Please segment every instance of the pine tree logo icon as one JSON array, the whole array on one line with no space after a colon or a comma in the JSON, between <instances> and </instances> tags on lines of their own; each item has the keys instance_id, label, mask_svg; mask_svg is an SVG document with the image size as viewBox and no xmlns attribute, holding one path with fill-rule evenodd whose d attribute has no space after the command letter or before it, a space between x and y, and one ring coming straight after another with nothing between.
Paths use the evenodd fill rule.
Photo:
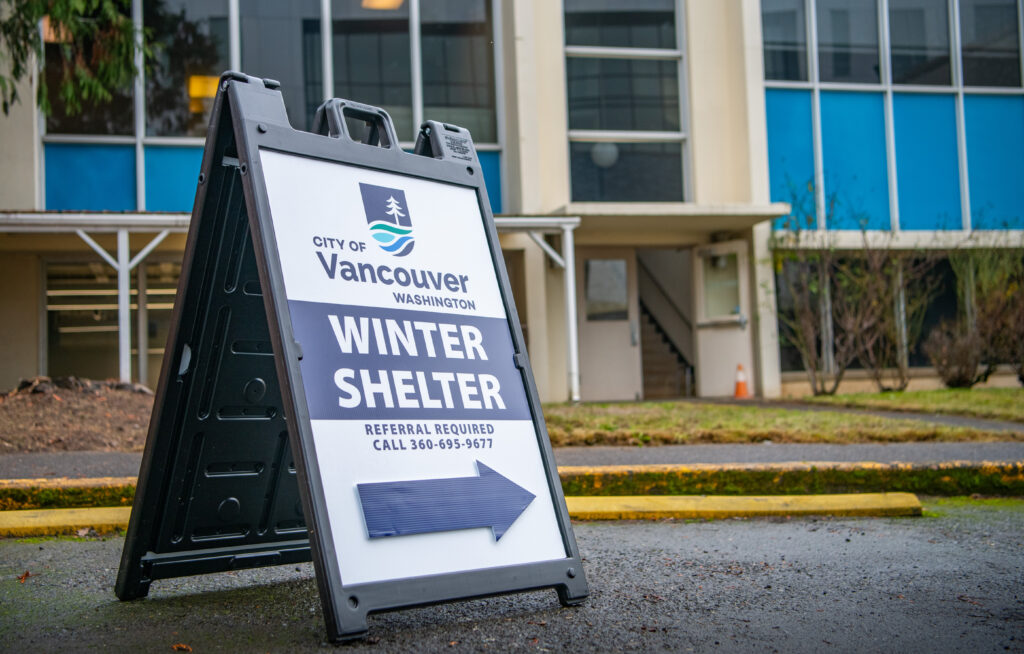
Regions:
<instances>
[{"instance_id":1,"label":"pine tree logo icon","mask_svg":"<svg viewBox=\"0 0 1024 654\"><path fill-rule=\"evenodd\" d=\"M415 244L411 220L404 190L361 183L360 188L365 213L371 236L383 250L396 256L406 256L412 251Z\"/></svg>"}]
</instances>

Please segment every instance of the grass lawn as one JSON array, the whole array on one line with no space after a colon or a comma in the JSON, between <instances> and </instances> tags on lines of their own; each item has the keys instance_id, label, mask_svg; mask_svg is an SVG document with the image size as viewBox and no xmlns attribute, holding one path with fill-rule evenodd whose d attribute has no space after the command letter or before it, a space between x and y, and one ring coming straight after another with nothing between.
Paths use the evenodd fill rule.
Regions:
<instances>
[{"instance_id":1,"label":"grass lawn","mask_svg":"<svg viewBox=\"0 0 1024 654\"><path fill-rule=\"evenodd\" d=\"M989 431L829 411L815 411L681 402L556 404L545 405L544 410L551 442L555 446L582 445L646 445L701 443L756 443L768 440L780 443L839 443L942 441L995 441L1024 440L1024 434L1005 431Z\"/></svg>"},{"instance_id":2,"label":"grass lawn","mask_svg":"<svg viewBox=\"0 0 1024 654\"><path fill-rule=\"evenodd\" d=\"M1024 388L977 388L973 389L944 389L928 391L911 391L888 393L868 393L813 397L805 398L809 402L852 407L900 411L941 413L1024 422Z\"/></svg>"}]
</instances>

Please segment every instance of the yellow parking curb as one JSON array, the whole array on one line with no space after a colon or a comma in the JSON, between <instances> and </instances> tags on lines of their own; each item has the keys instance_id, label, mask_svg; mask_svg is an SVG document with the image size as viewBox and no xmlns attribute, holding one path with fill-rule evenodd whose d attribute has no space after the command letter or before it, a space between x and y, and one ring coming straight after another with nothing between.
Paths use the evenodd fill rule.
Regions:
<instances>
[{"instance_id":1,"label":"yellow parking curb","mask_svg":"<svg viewBox=\"0 0 1024 654\"><path fill-rule=\"evenodd\" d=\"M14 537L47 536L63 534L73 534L82 529L92 529L100 533L110 532L127 528L131 507L105 507L103 508L89 508L5 511L0 512L0 537Z\"/></svg>"},{"instance_id":2,"label":"yellow parking curb","mask_svg":"<svg viewBox=\"0 0 1024 654\"><path fill-rule=\"evenodd\" d=\"M824 515L843 516L919 516L922 512L921 501L912 493L865 493L858 494L792 496L615 496L566 498L570 516L582 520L647 520L673 518L680 519L719 519L735 517ZM0 511L0 537L22 537L73 534L83 529L92 529L100 533L127 529L131 507L107 507L69 509Z\"/></svg>"},{"instance_id":3,"label":"yellow parking curb","mask_svg":"<svg viewBox=\"0 0 1024 654\"><path fill-rule=\"evenodd\" d=\"M644 520L674 518L679 519L718 519L736 517L824 515L841 516L921 516L922 507L917 496L911 493L865 493L857 494L766 496L577 496L566 498L570 517L583 520Z\"/></svg>"}]
</instances>

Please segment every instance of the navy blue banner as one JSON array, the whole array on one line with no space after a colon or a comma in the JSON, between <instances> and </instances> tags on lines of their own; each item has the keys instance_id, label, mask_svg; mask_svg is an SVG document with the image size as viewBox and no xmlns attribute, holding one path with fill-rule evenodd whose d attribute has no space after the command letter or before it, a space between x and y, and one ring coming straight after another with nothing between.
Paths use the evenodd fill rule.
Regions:
<instances>
[{"instance_id":1,"label":"navy blue banner","mask_svg":"<svg viewBox=\"0 0 1024 654\"><path fill-rule=\"evenodd\" d=\"M420 311L375 308L289 300L294 335L304 351L301 369L311 419L440 420L531 420L520 370L514 366L512 338L506 321L501 319Z\"/></svg>"}]
</instances>

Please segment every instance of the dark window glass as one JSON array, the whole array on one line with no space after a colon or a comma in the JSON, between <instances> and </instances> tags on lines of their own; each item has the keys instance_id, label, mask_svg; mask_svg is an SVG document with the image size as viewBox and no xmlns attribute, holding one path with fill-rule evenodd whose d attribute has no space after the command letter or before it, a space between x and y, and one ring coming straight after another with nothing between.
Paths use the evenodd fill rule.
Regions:
<instances>
[{"instance_id":1,"label":"dark window glass","mask_svg":"<svg viewBox=\"0 0 1024 654\"><path fill-rule=\"evenodd\" d=\"M567 61L569 116L569 128L576 129L646 130L678 131L680 126L677 62L671 61L576 58L571 56Z\"/></svg>"},{"instance_id":2,"label":"dark window glass","mask_svg":"<svg viewBox=\"0 0 1024 654\"><path fill-rule=\"evenodd\" d=\"M585 296L587 321L628 320L628 312L627 262L623 259L588 259L585 263Z\"/></svg>"},{"instance_id":3,"label":"dark window glass","mask_svg":"<svg viewBox=\"0 0 1024 654\"><path fill-rule=\"evenodd\" d=\"M908 329L917 329L919 334L915 347L909 352L909 366L914 367L931 366L931 361L924 351L923 344L931 331L944 323L956 320L958 313L958 281L950 264L946 258L937 263L931 274L934 278L927 281L938 280L935 295L929 303L918 325L908 325ZM920 293L918 289L908 289L906 295L909 301L915 297L915 292Z\"/></svg>"},{"instance_id":4,"label":"dark window glass","mask_svg":"<svg viewBox=\"0 0 1024 654\"><path fill-rule=\"evenodd\" d=\"M408 7L404 4L393 10L372 10L363 8L359 0L332 0L334 96L384 108L392 118L399 138L406 141L413 140L412 98Z\"/></svg>"},{"instance_id":5,"label":"dark window glass","mask_svg":"<svg viewBox=\"0 0 1024 654\"><path fill-rule=\"evenodd\" d=\"M875 0L816 0L820 81L827 82L879 83L880 79L877 9Z\"/></svg>"},{"instance_id":6,"label":"dark window glass","mask_svg":"<svg viewBox=\"0 0 1024 654\"><path fill-rule=\"evenodd\" d=\"M807 81L806 26L804 0L762 0L762 16L765 78L770 80Z\"/></svg>"},{"instance_id":7,"label":"dark window glass","mask_svg":"<svg viewBox=\"0 0 1024 654\"><path fill-rule=\"evenodd\" d=\"M587 143L575 142L570 144L572 195L573 201L640 202L683 202L682 151L679 143Z\"/></svg>"},{"instance_id":8,"label":"dark window glass","mask_svg":"<svg viewBox=\"0 0 1024 654\"><path fill-rule=\"evenodd\" d=\"M322 54L320 32L320 3L315 0L303 0L285 3L274 0L240 0L241 42L241 66L246 73L257 77L274 79L280 82L289 119L294 128L309 130L316 109L323 100L322 67Z\"/></svg>"},{"instance_id":9,"label":"dark window glass","mask_svg":"<svg viewBox=\"0 0 1024 654\"><path fill-rule=\"evenodd\" d=\"M892 79L895 84L947 85L951 84L950 49L947 0L889 0Z\"/></svg>"},{"instance_id":10,"label":"dark window glass","mask_svg":"<svg viewBox=\"0 0 1024 654\"><path fill-rule=\"evenodd\" d=\"M497 142L497 134L495 112L493 22L489 0L464 0L459 2L425 2L421 9L421 52L424 106L424 118L456 124L470 130L476 142Z\"/></svg>"},{"instance_id":11,"label":"dark window glass","mask_svg":"<svg viewBox=\"0 0 1024 654\"><path fill-rule=\"evenodd\" d=\"M51 113L46 119L46 129L48 133L94 135L134 135L133 87L130 81L125 88L113 92L111 99L107 102L82 99L80 111L71 115L60 95L60 87L64 72L63 60L81 58L87 61L92 59L96 45L88 42L81 52L70 52L70 44L61 42L60 30L46 30L44 37L45 75L49 100L51 104Z\"/></svg>"},{"instance_id":12,"label":"dark window glass","mask_svg":"<svg viewBox=\"0 0 1024 654\"><path fill-rule=\"evenodd\" d=\"M804 371L803 359L797 346L797 335L793 329L796 318L797 297L803 297L809 284L814 284L817 277L815 265L811 256L806 260L800 260L795 257L789 258L787 253L780 253L781 265L776 265L775 281L781 370L785 372ZM818 304L818 294L812 291L809 295L813 303ZM815 351L820 352L821 347L820 338L815 341Z\"/></svg>"},{"instance_id":13,"label":"dark window glass","mask_svg":"<svg viewBox=\"0 0 1024 654\"><path fill-rule=\"evenodd\" d=\"M961 0L960 5L964 84L974 86L1021 86L1021 79L1017 7L1015 0Z\"/></svg>"},{"instance_id":14,"label":"dark window glass","mask_svg":"<svg viewBox=\"0 0 1024 654\"><path fill-rule=\"evenodd\" d=\"M564 0L566 45L676 49L675 5L674 0Z\"/></svg>"},{"instance_id":15,"label":"dark window glass","mask_svg":"<svg viewBox=\"0 0 1024 654\"><path fill-rule=\"evenodd\" d=\"M145 0L143 12L145 26L148 32L155 59L146 79L147 134L159 136L205 136L220 73L229 69L228 2L206 2L198 0Z\"/></svg>"}]
</instances>

